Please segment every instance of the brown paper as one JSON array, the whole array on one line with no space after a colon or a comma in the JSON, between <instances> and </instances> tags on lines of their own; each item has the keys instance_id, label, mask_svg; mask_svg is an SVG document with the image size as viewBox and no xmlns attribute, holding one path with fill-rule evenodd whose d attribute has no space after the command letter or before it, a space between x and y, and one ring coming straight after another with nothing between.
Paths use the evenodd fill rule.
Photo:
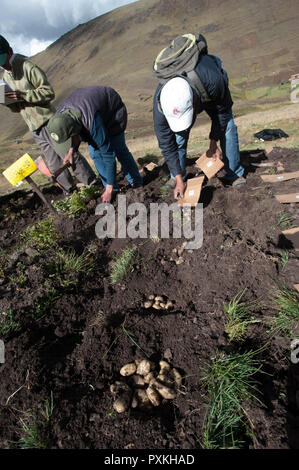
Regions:
<instances>
[{"instance_id":1,"label":"brown paper","mask_svg":"<svg viewBox=\"0 0 299 470\"><path fill-rule=\"evenodd\" d=\"M283 235L289 240L291 241L295 249L295 251L299 251L299 227L297 227L295 228L290 229L283 231L282 230Z\"/></svg>"},{"instance_id":2,"label":"brown paper","mask_svg":"<svg viewBox=\"0 0 299 470\"><path fill-rule=\"evenodd\" d=\"M289 203L298 202L299 204L299 193L290 193L292 194L287 194L275 195L275 198L281 203Z\"/></svg>"},{"instance_id":3,"label":"brown paper","mask_svg":"<svg viewBox=\"0 0 299 470\"><path fill-rule=\"evenodd\" d=\"M197 204L200 197L202 185L205 177L203 176L199 176L201 177L194 178L187 180L187 184L183 198L181 198L178 202L179 205L182 206L185 204L191 204L192 207L197 205L195 204Z\"/></svg>"},{"instance_id":4,"label":"brown paper","mask_svg":"<svg viewBox=\"0 0 299 470\"><path fill-rule=\"evenodd\" d=\"M299 178L299 171L297 171L295 172L285 173L277 175L260 175L264 182L273 183L282 181L286 181L292 179Z\"/></svg>"},{"instance_id":5,"label":"brown paper","mask_svg":"<svg viewBox=\"0 0 299 470\"><path fill-rule=\"evenodd\" d=\"M153 171L158 165L152 162L147 165L144 167L149 171Z\"/></svg>"},{"instance_id":6,"label":"brown paper","mask_svg":"<svg viewBox=\"0 0 299 470\"><path fill-rule=\"evenodd\" d=\"M224 165L223 161L218 158L215 161L212 157L208 158L205 152L197 161L196 159L195 165L203 171L208 178L209 179L216 175L216 173L222 169Z\"/></svg>"}]
</instances>

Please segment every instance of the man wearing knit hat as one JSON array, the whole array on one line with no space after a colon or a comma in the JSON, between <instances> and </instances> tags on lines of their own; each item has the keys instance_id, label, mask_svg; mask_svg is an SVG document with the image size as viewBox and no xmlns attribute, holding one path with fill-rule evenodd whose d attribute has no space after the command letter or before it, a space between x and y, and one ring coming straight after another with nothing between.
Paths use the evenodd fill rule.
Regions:
<instances>
[{"instance_id":1,"label":"man wearing knit hat","mask_svg":"<svg viewBox=\"0 0 299 470\"><path fill-rule=\"evenodd\" d=\"M54 91L45 74L40 68L25 56L18 54L14 54L8 42L4 37L0 35L0 65L4 70L2 78L10 87L13 90L5 93L7 97L17 102L7 105L13 112L20 113L32 133L35 140L38 144L43 152L50 171L53 173L60 168L63 162L62 156L55 152L46 125L51 117L55 114L56 109L51 103L55 96ZM72 162L71 161L74 174L79 181L85 185L93 184L96 180L96 176L85 158L81 154L76 153ZM73 179L69 171L65 170L57 179L66 194L70 194L75 187Z\"/></svg>"},{"instance_id":2,"label":"man wearing knit hat","mask_svg":"<svg viewBox=\"0 0 299 470\"><path fill-rule=\"evenodd\" d=\"M162 152L171 174L171 178L167 185L174 189L174 195L177 199L184 194L184 182L186 178L186 157L189 134L198 114L205 110L212 122L210 134L210 146L207 152L207 156L215 159L222 158L226 172L224 181L236 187L242 186L246 181L243 176L245 170L240 164L240 159L237 128L234 122L232 111L232 101L228 85L227 73L222 69L220 58L207 54L206 46L194 65L194 73L198 75L195 82L184 73L178 73L164 80L158 85L154 98L154 106L153 111L155 132ZM163 63L163 55L164 49L157 58L154 66L157 70L158 59ZM199 81L203 94L196 85L196 81ZM216 141L220 141L221 153ZM191 35L185 35L188 41ZM173 51L174 41L171 52Z\"/></svg>"}]
</instances>

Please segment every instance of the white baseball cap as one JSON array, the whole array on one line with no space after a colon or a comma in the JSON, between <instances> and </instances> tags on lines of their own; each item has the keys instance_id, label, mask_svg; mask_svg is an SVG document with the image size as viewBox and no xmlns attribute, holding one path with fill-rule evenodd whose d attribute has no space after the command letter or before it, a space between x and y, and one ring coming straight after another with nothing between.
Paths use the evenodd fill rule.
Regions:
<instances>
[{"instance_id":1,"label":"white baseball cap","mask_svg":"<svg viewBox=\"0 0 299 470\"><path fill-rule=\"evenodd\" d=\"M191 126L193 118L193 94L192 89L187 81L180 77L176 77L169 80L163 87L160 96L160 102L163 113L165 116L172 131L179 132L187 129Z\"/></svg>"}]
</instances>

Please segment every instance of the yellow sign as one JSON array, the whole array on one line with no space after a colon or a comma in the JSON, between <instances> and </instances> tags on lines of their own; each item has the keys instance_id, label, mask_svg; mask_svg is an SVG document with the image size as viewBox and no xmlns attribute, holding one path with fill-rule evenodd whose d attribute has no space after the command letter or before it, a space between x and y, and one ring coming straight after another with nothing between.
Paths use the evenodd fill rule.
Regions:
<instances>
[{"instance_id":1,"label":"yellow sign","mask_svg":"<svg viewBox=\"0 0 299 470\"><path fill-rule=\"evenodd\" d=\"M2 173L12 185L15 185L37 170L37 167L32 159L29 154L25 154L15 162Z\"/></svg>"}]
</instances>

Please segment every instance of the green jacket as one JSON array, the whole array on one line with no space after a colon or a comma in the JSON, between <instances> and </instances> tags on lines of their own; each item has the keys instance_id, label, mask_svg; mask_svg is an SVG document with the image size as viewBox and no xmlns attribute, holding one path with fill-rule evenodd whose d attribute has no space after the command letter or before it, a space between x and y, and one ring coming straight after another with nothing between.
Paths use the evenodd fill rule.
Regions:
<instances>
[{"instance_id":1,"label":"green jacket","mask_svg":"<svg viewBox=\"0 0 299 470\"><path fill-rule=\"evenodd\" d=\"M45 124L56 111L56 109L51 103L55 96L54 91L45 74L40 68L26 57L19 54L15 54L11 63L12 69L12 73L5 70L3 76L3 80L14 90L19 90L24 101L10 105L8 105L11 111L20 113L31 131L35 131Z\"/></svg>"}]
</instances>

